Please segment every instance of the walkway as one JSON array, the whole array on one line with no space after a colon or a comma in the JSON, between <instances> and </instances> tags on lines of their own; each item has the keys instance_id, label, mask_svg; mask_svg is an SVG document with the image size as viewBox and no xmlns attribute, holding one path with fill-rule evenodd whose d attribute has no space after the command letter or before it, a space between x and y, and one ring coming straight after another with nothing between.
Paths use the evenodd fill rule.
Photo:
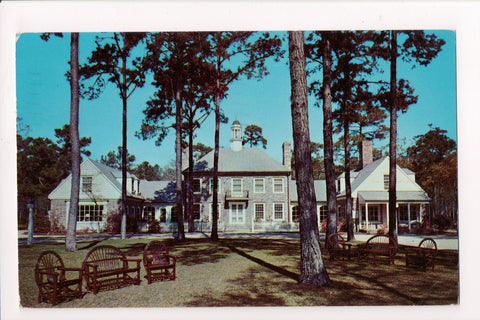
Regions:
<instances>
[{"instance_id":1,"label":"walkway","mask_svg":"<svg viewBox=\"0 0 480 320\"><path fill-rule=\"evenodd\" d=\"M222 232L218 234L220 238L238 238L263 239L268 238L273 239L277 238L282 239L299 239L299 232L276 232L254 233L226 233ZM458 250L458 236L454 235L433 235L428 237L433 238L436 242L439 250ZM398 236L399 244L413 246L417 246L422 239L427 236L421 235L408 235L402 234ZM87 235L77 235L77 241L100 240L119 239L121 235L99 234L89 234ZM65 242L65 236L61 235L34 235L33 243L54 242ZM175 233L163 233L161 234L128 234L126 238L130 239L170 238L175 237ZM18 244L27 244L27 235L26 231L19 231L18 236ZM196 232L192 233L186 233L186 238L204 238L209 236L209 234ZM373 235L356 233L355 236L358 241L366 241ZM320 234L321 240L324 241L326 234Z\"/></svg>"}]
</instances>

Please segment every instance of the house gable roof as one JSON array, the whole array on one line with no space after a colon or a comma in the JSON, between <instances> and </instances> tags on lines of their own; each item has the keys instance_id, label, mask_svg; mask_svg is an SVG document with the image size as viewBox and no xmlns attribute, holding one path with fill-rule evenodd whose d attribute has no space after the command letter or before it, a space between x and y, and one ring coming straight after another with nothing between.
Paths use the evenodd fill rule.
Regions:
<instances>
[{"instance_id":1,"label":"house gable roof","mask_svg":"<svg viewBox=\"0 0 480 320\"><path fill-rule=\"evenodd\" d=\"M146 201L159 202L176 202L176 185L175 181L153 181L141 180L140 185L140 194L144 197Z\"/></svg>"},{"instance_id":2,"label":"house gable roof","mask_svg":"<svg viewBox=\"0 0 480 320\"><path fill-rule=\"evenodd\" d=\"M327 201L326 196L327 192L326 191L326 181L324 180L314 180L314 184L316 199L317 202L325 202ZM290 201L297 202L298 202L298 196L297 189L296 180L291 180L290 183Z\"/></svg>"},{"instance_id":3,"label":"house gable roof","mask_svg":"<svg viewBox=\"0 0 480 320\"><path fill-rule=\"evenodd\" d=\"M279 172L287 174L291 172L290 168L286 167L263 151L257 148L244 148L239 151L234 151L228 148L220 148L219 153L219 172ZM213 150L198 160L194 165L194 172L209 172L213 171L213 162L214 152Z\"/></svg>"}]
</instances>

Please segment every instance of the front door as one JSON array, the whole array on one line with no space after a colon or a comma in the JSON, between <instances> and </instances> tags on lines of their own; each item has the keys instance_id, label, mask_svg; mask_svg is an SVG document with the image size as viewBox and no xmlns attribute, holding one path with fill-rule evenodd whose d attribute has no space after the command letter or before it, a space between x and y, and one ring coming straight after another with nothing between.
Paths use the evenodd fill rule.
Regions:
<instances>
[{"instance_id":1,"label":"front door","mask_svg":"<svg viewBox=\"0 0 480 320\"><path fill-rule=\"evenodd\" d=\"M230 206L230 222L233 224L244 224L245 222L245 207L244 203L231 203Z\"/></svg>"}]
</instances>

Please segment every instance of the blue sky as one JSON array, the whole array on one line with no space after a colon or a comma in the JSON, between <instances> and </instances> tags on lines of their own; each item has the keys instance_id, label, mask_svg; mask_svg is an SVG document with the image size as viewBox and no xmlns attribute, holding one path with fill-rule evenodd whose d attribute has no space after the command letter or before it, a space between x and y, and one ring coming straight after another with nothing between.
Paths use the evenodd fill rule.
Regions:
<instances>
[{"instance_id":1,"label":"blue sky","mask_svg":"<svg viewBox=\"0 0 480 320\"><path fill-rule=\"evenodd\" d=\"M28 136L54 138L54 130L69 122L69 108L70 100L69 85L64 75L68 68L70 37L68 33L62 38L52 37L49 42L41 41L39 33L25 33L20 36L16 45L17 114L29 128ZM288 51L279 63L268 62L269 75L259 81L243 79L231 85L227 98L223 100L221 106L229 119L229 123L221 126L220 146L229 147L230 125L233 120L238 119L244 127L249 124L261 125L265 137L268 141L266 152L281 162L281 145L283 141L292 141L290 107L290 82L288 64ZM447 130L447 135L456 141L456 106L455 33L451 31L435 31L435 34L447 42L437 58L427 67L416 66L413 70L410 65L398 60L398 77L408 79L418 97L418 103L411 106L407 114L398 114L398 138L407 138L407 144L411 143L412 138L429 130L428 124ZM110 84L98 99L92 101L80 100L80 135L93 138L89 149L92 153L91 159L98 159L121 144L121 102L117 88ZM155 89L147 84L144 88L138 89L131 97L128 103L128 151L136 156L138 164L144 161L165 166L175 159L173 130L161 146L155 146L154 140L142 141L134 136L135 131L139 130L147 100L151 97ZM310 99L309 113L311 141L323 142L322 131L322 110L313 106L314 99ZM84 63L94 47L95 33L80 33L80 64ZM200 142L213 147L213 127L214 119L212 115L198 132L195 142ZM389 76L388 68L382 76L388 80ZM387 139L381 143L376 143L376 147L387 144Z\"/></svg>"}]
</instances>

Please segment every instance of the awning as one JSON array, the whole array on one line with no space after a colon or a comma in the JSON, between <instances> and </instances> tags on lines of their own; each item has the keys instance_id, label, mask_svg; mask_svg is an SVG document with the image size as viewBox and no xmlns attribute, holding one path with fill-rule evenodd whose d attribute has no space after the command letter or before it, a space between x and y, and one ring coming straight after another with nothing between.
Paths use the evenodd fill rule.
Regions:
<instances>
[{"instance_id":1,"label":"awning","mask_svg":"<svg viewBox=\"0 0 480 320\"><path fill-rule=\"evenodd\" d=\"M422 191L397 191L397 202L422 202L426 203L430 201L430 199L426 193ZM359 191L358 196L360 203L371 202L389 202L389 196L388 191Z\"/></svg>"}]
</instances>

